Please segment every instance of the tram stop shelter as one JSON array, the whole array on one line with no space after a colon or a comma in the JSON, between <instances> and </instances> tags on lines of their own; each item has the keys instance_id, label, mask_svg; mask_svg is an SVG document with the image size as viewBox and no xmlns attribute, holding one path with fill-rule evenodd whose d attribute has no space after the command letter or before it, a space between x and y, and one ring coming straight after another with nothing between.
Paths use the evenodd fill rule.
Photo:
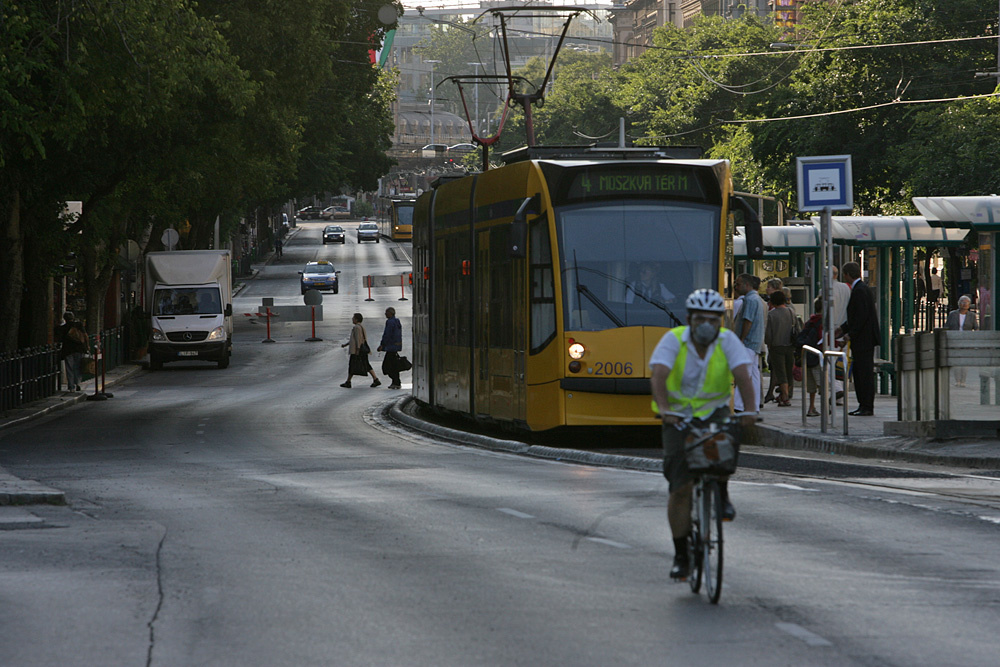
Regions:
<instances>
[{"instance_id":1,"label":"tram stop shelter","mask_svg":"<svg viewBox=\"0 0 1000 667\"><path fill-rule=\"evenodd\" d=\"M874 287L884 344L881 353L884 358L879 366L880 393L891 393L895 354L891 342L894 338L913 331L915 315L914 254L916 248L958 246L964 244L968 229L934 226L923 216L832 216L832 233L838 264L860 257L866 279ZM813 297L820 293L822 274L819 269L821 237L818 215L803 223L763 227L764 260L756 260L765 274L772 273L779 276L791 288L797 314L805 320L811 314ZM745 243L738 228L734 241L734 259L755 266L746 256Z\"/></svg>"},{"instance_id":2,"label":"tram stop shelter","mask_svg":"<svg viewBox=\"0 0 1000 667\"><path fill-rule=\"evenodd\" d=\"M913 202L932 227L953 231L975 231L978 237L977 288L977 302L982 330L1000 330L995 313L995 305L992 297L1000 283L1000 254L996 250L1000 229L1000 196L991 196L914 197Z\"/></svg>"}]
</instances>

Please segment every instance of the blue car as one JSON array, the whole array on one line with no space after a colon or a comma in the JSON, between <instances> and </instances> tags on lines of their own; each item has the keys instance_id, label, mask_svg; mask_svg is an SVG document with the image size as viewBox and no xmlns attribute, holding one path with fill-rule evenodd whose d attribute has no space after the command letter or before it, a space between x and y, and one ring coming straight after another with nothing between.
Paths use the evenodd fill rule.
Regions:
<instances>
[{"instance_id":1,"label":"blue car","mask_svg":"<svg viewBox=\"0 0 1000 667\"><path fill-rule=\"evenodd\" d=\"M338 277L339 271L335 270L333 265L328 261L309 262L305 267L304 270L299 272L301 279L301 293L304 295L309 289L320 290L330 290L336 295L339 291L339 281Z\"/></svg>"}]
</instances>

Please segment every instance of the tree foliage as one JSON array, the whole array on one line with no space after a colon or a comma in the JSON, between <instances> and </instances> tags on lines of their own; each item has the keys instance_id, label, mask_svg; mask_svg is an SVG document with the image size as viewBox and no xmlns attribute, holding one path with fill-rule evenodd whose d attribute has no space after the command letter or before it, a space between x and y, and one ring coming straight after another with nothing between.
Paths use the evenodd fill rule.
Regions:
<instances>
[{"instance_id":1,"label":"tree foliage","mask_svg":"<svg viewBox=\"0 0 1000 667\"><path fill-rule=\"evenodd\" d=\"M129 238L144 245L168 225L188 229L185 247L206 247L216 215L233 226L240 212L286 200L292 196L338 190L343 186L370 187L390 163L385 155L392 129L385 78L368 63L367 48L381 40L385 28L376 19L383 0L247 0L237 3L220 0L25 0L0 6L0 220L0 350L43 342L51 302L49 286L52 273L72 252L88 295L88 327L97 329L99 309L120 247ZM65 201L83 201L83 214L73 220L61 216Z\"/></svg>"}]
</instances>

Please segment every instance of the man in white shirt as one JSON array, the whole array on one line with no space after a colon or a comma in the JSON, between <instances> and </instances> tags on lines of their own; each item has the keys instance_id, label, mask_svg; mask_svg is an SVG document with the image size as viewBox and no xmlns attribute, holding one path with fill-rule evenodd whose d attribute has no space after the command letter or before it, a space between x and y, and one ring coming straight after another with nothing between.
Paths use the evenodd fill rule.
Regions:
<instances>
[{"instance_id":1,"label":"man in white shirt","mask_svg":"<svg viewBox=\"0 0 1000 667\"><path fill-rule=\"evenodd\" d=\"M839 270L835 265L832 269L834 283L833 281L831 312L831 317L834 328L841 327L847 321L847 309L851 294L851 288L845 283L839 280Z\"/></svg>"}]
</instances>

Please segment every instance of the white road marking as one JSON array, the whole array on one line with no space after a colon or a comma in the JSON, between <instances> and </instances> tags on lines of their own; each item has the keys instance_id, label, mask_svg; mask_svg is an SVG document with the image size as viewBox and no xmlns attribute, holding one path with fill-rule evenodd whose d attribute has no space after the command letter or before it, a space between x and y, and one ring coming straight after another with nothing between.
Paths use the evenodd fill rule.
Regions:
<instances>
[{"instance_id":1,"label":"white road marking","mask_svg":"<svg viewBox=\"0 0 1000 667\"><path fill-rule=\"evenodd\" d=\"M754 486L761 486L785 488L785 489L810 492L817 492L818 489L807 488L792 484L784 483L771 483L757 482L738 480L733 480L733 483Z\"/></svg>"},{"instance_id":2,"label":"white road marking","mask_svg":"<svg viewBox=\"0 0 1000 667\"><path fill-rule=\"evenodd\" d=\"M203 430L197 430L196 433L197 435L201 435L205 433L204 432Z\"/></svg>"},{"instance_id":3,"label":"white road marking","mask_svg":"<svg viewBox=\"0 0 1000 667\"><path fill-rule=\"evenodd\" d=\"M773 486L793 490L813 492L819 491L817 489L813 489L807 488L792 484L784 483L777 483Z\"/></svg>"},{"instance_id":4,"label":"white road marking","mask_svg":"<svg viewBox=\"0 0 1000 667\"><path fill-rule=\"evenodd\" d=\"M496 508L501 512L513 516L517 518L526 519L533 519L536 518L532 515L521 512L513 509L507 508Z\"/></svg>"},{"instance_id":5,"label":"white road marking","mask_svg":"<svg viewBox=\"0 0 1000 667\"><path fill-rule=\"evenodd\" d=\"M820 636L796 624L779 622L775 624L778 629L802 641L808 645L816 647L825 646L832 646L832 643Z\"/></svg>"},{"instance_id":6,"label":"white road marking","mask_svg":"<svg viewBox=\"0 0 1000 667\"><path fill-rule=\"evenodd\" d=\"M1000 517L996 516L982 516L982 515L978 517L982 520L993 523L1000 524Z\"/></svg>"},{"instance_id":7,"label":"white road marking","mask_svg":"<svg viewBox=\"0 0 1000 667\"><path fill-rule=\"evenodd\" d=\"M617 548L624 549L629 549L633 548L630 545L618 542L603 538L592 537L588 537L587 540L603 544Z\"/></svg>"}]
</instances>

